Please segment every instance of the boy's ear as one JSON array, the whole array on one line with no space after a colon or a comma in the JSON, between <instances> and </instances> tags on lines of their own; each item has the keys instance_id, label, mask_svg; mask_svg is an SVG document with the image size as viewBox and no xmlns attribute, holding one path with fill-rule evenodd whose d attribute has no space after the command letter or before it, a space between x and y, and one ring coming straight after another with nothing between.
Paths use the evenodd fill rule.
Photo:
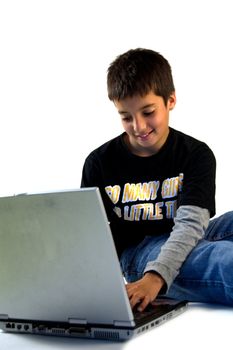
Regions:
<instances>
[{"instance_id":1,"label":"boy's ear","mask_svg":"<svg viewBox=\"0 0 233 350\"><path fill-rule=\"evenodd\" d=\"M171 110L175 107L176 103L176 95L174 91L170 96L168 100L168 106L169 110Z\"/></svg>"}]
</instances>

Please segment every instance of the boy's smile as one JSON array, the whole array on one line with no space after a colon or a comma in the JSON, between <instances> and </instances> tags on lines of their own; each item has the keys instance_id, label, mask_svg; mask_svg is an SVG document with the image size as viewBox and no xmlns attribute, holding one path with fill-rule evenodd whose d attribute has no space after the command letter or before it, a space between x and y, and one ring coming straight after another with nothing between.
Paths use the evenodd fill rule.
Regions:
<instances>
[{"instance_id":1,"label":"boy's smile","mask_svg":"<svg viewBox=\"0 0 233 350\"><path fill-rule=\"evenodd\" d=\"M169 111L174 108L176 101L175 93L171 94L166 106L162 97L156 95L152 92L151 92L144 96L136 95L132 97L128 97L122 100L114 101L114 103L121 117L123 127L126 132L126 136L125 140L132 153L143 157L150 156L158 152L165 142L169 133Z\"/></svg>"}]
</instances>

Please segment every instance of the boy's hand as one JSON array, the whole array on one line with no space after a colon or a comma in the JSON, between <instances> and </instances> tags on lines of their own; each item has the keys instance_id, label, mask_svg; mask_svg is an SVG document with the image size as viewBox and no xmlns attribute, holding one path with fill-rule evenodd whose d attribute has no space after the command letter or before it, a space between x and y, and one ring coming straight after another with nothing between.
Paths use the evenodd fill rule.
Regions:
<instances>
[{"instance_id":1,"label":"boy's hand","mask_svg":"<svg viewBox=\"0 0 233 350\"><path fill-rule=\"evenodd\" d=\"M135 305L139 304L138 311L143 311L149 303L153 301L157 296L160 290L165 283L163 279L163 278L158 275L157 274L149 272L145 274L143 278L137 281L132 283L127 283L126 288L132 309L136 306Z\"/></svg>"}]
</instances>

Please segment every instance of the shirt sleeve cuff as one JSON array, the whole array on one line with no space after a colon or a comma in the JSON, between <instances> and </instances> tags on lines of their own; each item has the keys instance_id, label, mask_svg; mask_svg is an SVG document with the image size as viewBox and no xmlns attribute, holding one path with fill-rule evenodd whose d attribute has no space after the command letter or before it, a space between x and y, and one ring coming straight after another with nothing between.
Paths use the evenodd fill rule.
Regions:
<instances>
[{"instance_id":1,"label":"shirt sleeve cuff","mask_svg":"<svg viewBox=\"0 0 233 350\"><path fill-rule=\"evenodd\" d=\"M153 261L149 262L148 263L144 271L144 274L148 272L153 272L158 274L164 279L165 283L165 284L162 289L161 288L160 294L165 294L169 289L174 280L177 275L177 273L176 272L172 272L168 267L164 265L159 262Z\"/></svg>"}]
</instances>

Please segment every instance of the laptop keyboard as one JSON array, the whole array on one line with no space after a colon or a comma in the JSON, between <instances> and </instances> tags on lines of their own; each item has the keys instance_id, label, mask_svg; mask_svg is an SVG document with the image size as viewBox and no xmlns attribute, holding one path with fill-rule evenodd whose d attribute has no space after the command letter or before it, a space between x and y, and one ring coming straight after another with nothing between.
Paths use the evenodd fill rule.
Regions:
<instances>
[{"instance_id":1,"label":"laptop keyboard","mask_svg":"<svg viewBox=\"0 0 233 350\"><path fill-rule=\"evenodd\" d=\"M161 305L157 304L155 305L149 304L143 312L137 311L137 309L134 309L133 312L135 321L139 321L146 318L150 318L151 316L155 317L159 317L165 313L170 311L170 310L174 308L171 305L167 304L163 304Z\"/></svg>"}]
</instances>

